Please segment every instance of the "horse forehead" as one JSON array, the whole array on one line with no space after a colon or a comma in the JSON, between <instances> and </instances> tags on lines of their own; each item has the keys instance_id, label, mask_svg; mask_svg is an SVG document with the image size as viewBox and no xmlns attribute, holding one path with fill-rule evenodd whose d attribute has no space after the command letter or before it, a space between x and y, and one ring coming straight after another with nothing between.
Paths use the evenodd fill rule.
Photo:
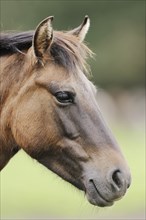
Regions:
<instances>
[{"instance_id":1,"label":"horse forehead","mask_svg":"<svg viewBox=\"0 0 146 220\"><path fill-rule=\"evenodd\" d=\"M76 90L74 91L78 91L82 93L89 93L95 95L96 95L96 88L94 85L79 68L76 68L74 72L66 70L65 68L55 65L54 65L50 63L47 67L42 70L44 76L44 80L49 83L53 83L54 84L55 82L61 86L67 86L72 87Z\"/></svg>"},{"instance_id":2,"label":"horse forehead","mask_svg":"<svg viewBox=\"0 0 146 220\"><path fill-rule=\"evenodd\" d=\"M94 84L82 73L80 73L75 79L76 83L75 81L76 88L80 90L80 89L83 90L84 93L89 93L95 96L97 91L97 90Z\"/></svg>"}]
</instances>

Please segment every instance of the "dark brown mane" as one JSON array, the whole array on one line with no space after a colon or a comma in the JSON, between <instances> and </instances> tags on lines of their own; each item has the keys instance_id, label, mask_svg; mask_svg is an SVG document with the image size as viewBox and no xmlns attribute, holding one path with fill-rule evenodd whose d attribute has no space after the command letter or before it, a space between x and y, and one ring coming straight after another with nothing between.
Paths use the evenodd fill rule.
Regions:
<instances>
[{"instance_id":1,"label":"dark brown mane","mask_svg":"<svg viewBox=\"0 0 146 220\"><path fill-rule=\"evenodd\" d=\"M90 49L84 44L79 42L78 39L70 34L65 33L56 31L55 33L54 31L54 37L53 42L50 49L50 53L54 60L54 62L68 69L73 69L77 64L84 70L86 70L87 64L86 66L86 61L85 61L87 57L92 55L92 53ZM0 35L0 56L10 55L18 53L21 53L21 51L28 50L32 45L33 31L29 31L27 32L8 34L4 34Z\"/></svg>"},{"instance_id":2,"label":"dark brown mane","mask_svg":"<svg viewBox=\"0 0 146 220\"><path fill-rule=\"evenodd\" d=\"M19 50L25 50L30 48L32 44L33 31L29 31L27 32L17 33L13 33L5 34L5 33L0 35L0 56L2 56L16 53Z\"/></svg>"}]
</instances>

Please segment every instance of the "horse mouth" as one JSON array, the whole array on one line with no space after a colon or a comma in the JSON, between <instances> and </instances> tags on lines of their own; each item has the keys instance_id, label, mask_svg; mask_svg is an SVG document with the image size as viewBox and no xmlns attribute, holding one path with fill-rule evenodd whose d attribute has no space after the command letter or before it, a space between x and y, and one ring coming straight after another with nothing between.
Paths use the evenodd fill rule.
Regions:
<instances>
[{"instance_id":1,"label":"horse mouth","mask_svg":"<svg viewBox=\"0 0 146 220\"><path fill-rule=\"evenodd\" d=\"M90 186L86 191L86 195L89 202L94 205L101 207L112 206L114 203L114 201L110 201L106 198L101 193L98 189L96 185L93 180L90 180Z\"/></svg>"}]
</instances>

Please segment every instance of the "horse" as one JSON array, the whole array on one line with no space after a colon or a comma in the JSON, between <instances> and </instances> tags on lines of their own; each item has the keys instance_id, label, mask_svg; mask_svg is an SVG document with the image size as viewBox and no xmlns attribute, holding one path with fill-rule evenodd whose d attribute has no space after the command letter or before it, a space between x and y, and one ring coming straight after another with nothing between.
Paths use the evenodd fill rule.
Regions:
<instances>
[{"instance_id":1,"label":"horse","mask_svg":"<svg viewBox=\"0 0 146 220\"><path fill-rule=\"evenodd\" d=\"M1 82L0 91L1 104L0 111L1 116L0 125L1 130L0 137L0 169L3 169L11 158L22 148L27 154L63 179L84 192L89 202L96 206L103 207L113 205L115 201L122 198L125 194L131 182L131 175L129 167L125 158L116 140L104 120L97 102L97 90L93 83L89 79L90 69L87 63L87 58L92 57L93 53L87 46L84 41L90 25L90 19L86 15L80 26L74 29L66 31L53 31L53 16L49 16L39 23L35 31L30 31L14 33L2 33L0 39L0 55L1 65L0 78Z\"/></svg>"}]
</instances>

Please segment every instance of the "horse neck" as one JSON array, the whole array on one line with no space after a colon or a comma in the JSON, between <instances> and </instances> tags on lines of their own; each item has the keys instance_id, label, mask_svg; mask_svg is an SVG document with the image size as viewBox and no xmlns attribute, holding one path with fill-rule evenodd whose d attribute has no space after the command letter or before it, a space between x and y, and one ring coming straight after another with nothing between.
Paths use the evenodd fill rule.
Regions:
<instances>
[{"instance_id":1,"label":"horse neck","mask_svg":"<svg viewBox=\"0 0 146 220\"><path fill-rule=\"evenodd\" d=\"M1 100L0 107L0 149L5 148L6 146L10 148L17 146L16 145L15 141L11 132L11 127L12 113L16 105L16 101L19 91L21 87L27 79L29 74L25 74L29 71L30 66L30 62L31 60L29 56L30 56L30 52L29 52L25 55L22 53L18 53L6 56L1 57L0 60L1 65L0 74L1 83L0 90L0 96Z\"/></svg>"}]
</instances>

